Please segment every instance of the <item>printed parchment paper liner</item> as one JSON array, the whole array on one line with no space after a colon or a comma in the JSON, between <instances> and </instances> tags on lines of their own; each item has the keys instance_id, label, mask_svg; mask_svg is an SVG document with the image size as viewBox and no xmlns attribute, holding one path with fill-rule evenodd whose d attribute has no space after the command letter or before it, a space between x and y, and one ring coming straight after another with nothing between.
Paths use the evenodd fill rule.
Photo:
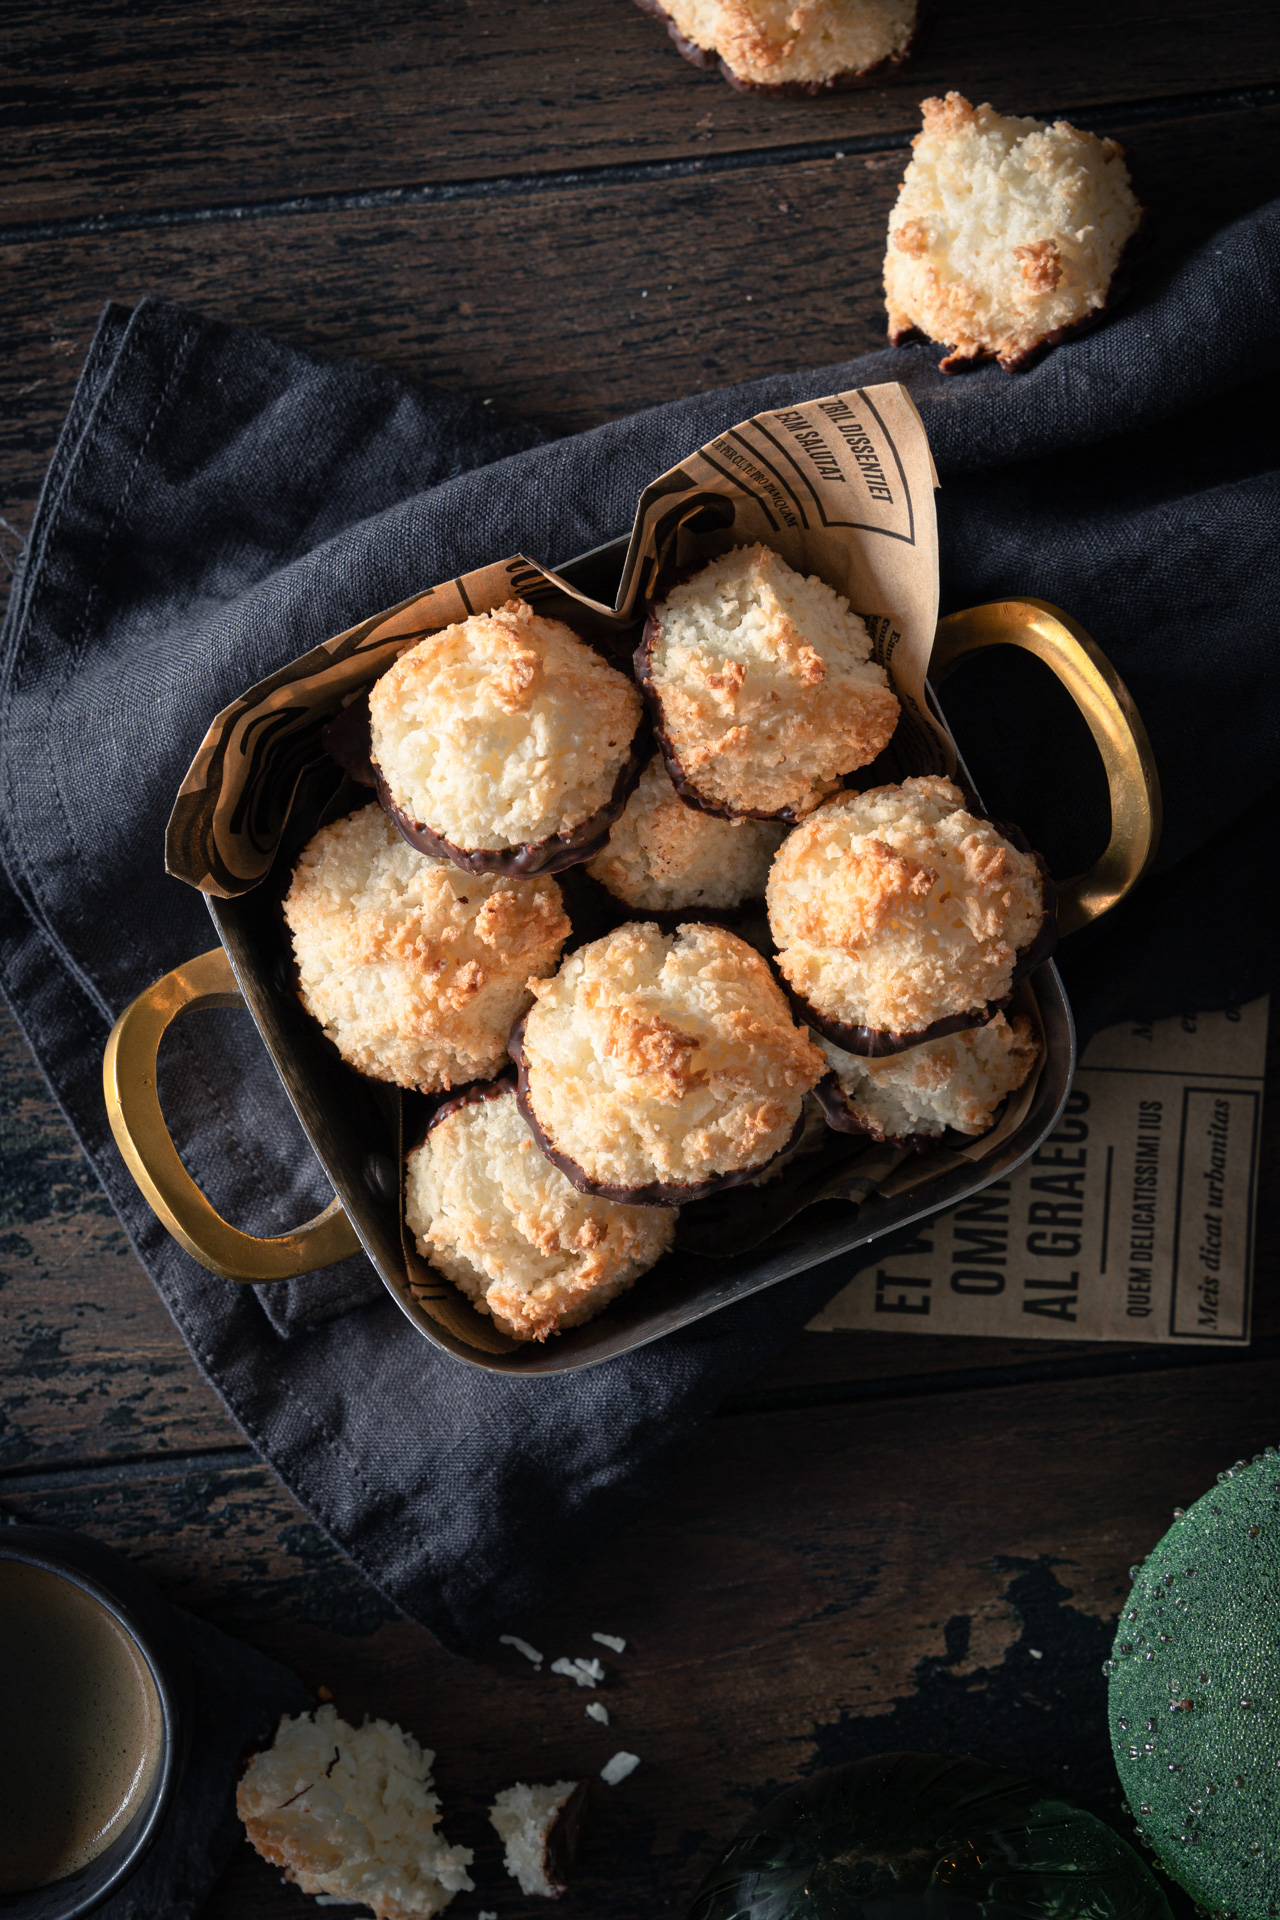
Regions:
<instances>
[{"instance_id":1,"label":"printed parchment paper liner","mask_svg":"<svg viewBox=\"0 0 1280 1920\"><path fill-rule=\"evenodd\" d=\"M762 540L802 573L816 573L847 598L872 633L874 657L888 670L903 710L894 740L875 768L879 780L955 770L954 746L930 710L924 686L938 609L937 537L933 498L936 477L920 417L904 388L891 383L760 415L729 430L651 484L641 495L614 606L595 601L550 569L519 555L429 588L312 649L248 690L216 715L180 788L166 836L166 870L206 893L230 898L259 883L271 865L302 771L323 756L319 730L378 678L402 651L433 631L517 597L566 622L614 661L633 648L661 571L695 564L736 545Z\"/></svg>"},{"instance_id":2,"label":"printed parchment paper liner","mask_svg":"<svg viewBox=\"0 0 1280 1920\"><path fill-rule=\"evenodd\" d=\"M518 597L567 622L616 665L630 655L660 579L741 544L761 540L799 571L818 574L862 615L872 636L873 656L887 669L903 711L895 735L875 765L854 777L859 786L958 769L954 744L931 704L925 683L939 605L934 469L921 420L904 388L890 384L830 396L758 416L725 432L649 485L640 497L614 604L598 601L549 568L518 555L428 589L320 644L249 689L215 717L185 778L169 822L165 862L170 873L213 897L232 900L258 886L273 867L300 786L311 796L327 760L320 731L372 685L402 651L435 630ZM1037 1070L982 1141L918 1151L868 1146L846 1135L786 1168L750 1230L745 1211L736 1230L699 1231L690 1207L687 1251L737 1253L762 1244L801 1209L827 1197L858 1205L875 1194L904 1191L965 1160L980 1160L1014 1130L1032 1102ZM403 1222L403 1191L400 1209L404 1280L417 1302L457 1338L492 1354L516 1347L421 1258ZM707 1202L726 1216L751 1188ZM298 820L287 834L292 847L308 823ZM401 1100L401 1181L406 1141Z\"/></svg>"}]
</instances>

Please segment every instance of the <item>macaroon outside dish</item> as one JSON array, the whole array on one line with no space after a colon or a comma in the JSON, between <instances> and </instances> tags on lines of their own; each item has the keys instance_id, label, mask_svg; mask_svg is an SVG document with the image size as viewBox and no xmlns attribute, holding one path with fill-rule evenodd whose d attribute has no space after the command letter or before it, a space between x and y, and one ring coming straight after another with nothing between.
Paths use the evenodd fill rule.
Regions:
<instances>
[{"instance_id":1,"label":"macaroon outside dish","mask_svg":"<svg viewBox=\"0 0 1280 1920\"><path fill-rule=\"evenodd\" d=\"M724 78L738 91L780 95L813 95L866 83L906 58L916 30L917 0L637 0L643 10L667 22L669 34L681 53L697 67L719 67Z\"/></svg>"},{"instance_id":2,"label":"macaroon outside dish","mask_svg":"<svg viewBox=\"0 0 1280 1920\"><path fill-rule=\"evenodd\" d=\"M1069 125L998 114L988 103L975 108L957 92L922 102L923 122L890 219L884 274L889 336L896 346L917 335L951 347L940 368L949 374L983 357L995 357L1006 371L1023 366L1061 338L1100 317L1122 256L1138 230L1141 217L1120 144Z\"/></svg>"}]
</instances>

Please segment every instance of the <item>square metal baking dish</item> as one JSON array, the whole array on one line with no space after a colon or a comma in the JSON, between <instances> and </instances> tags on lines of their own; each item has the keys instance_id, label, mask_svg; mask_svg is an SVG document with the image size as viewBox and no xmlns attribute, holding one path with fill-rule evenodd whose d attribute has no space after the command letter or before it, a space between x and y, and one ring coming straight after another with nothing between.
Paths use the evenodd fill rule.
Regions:
<instances>
[{"instance_id":1,"label":"square metal baking dish","mask_svg":"<svg viewBox=\"0 0 1280 1920\"><path fill-rule=\"evenodd\" d=\"M268 879L239 897L207 901L222 946L165 976L121 1016L108 1048L104 1079L113 1129L131 1170L164 1224L201 1263L236 1280L260 1282L313 1270L363 1246L392 1297L425 1339L467 1364L520 1375L562 1373L606 1361L834 1257L863 1255L886 1236L967 1199L1011 1171L1051 1133L1070 1088L1076 1060L1073 1022L1059 975L1050 961L1028 980L1045 1042L1045 1061L1026 1111L1012 1132L979 1162L943 1155L944 1164L895 1196L823 1202L797 1214L753 1250L717 1259L676 1249L598 1317L543 1344L510 1341L418 1257L402 1228L402 1166L405 1147L405 1099L347 1066L298 1000L288 939L279 907L286 871L316 820L295 820ZM155 1050L169 1021L190 1007L245 1004L336 1195L334 1205L289 1236L258 1240L221 1221L184 1171L164 1127L154 1089ZM1107 910L1134 883L1154 852L1159 830L1159 790L1144 729L1122 684L1097 648L1069 617L1043 602L999 602L942 621L931 671L935 679L966 654L1000 643L1027 647L1049 663L1082 709L1106 764L1112 799L1112 840L1097 868L1060 890L1060 922L1066 932ZM607 603L618 578L627 542L617 540L558 569L576 587Z\"/></svg>"}]
</instances>

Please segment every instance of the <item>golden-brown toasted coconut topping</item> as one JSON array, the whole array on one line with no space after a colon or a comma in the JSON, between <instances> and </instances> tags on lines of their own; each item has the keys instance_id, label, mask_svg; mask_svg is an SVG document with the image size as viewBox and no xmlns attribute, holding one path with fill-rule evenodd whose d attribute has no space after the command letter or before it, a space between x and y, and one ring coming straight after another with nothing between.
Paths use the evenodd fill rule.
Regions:
<instances>
[{"instance_id":1,"label":"golden-brown toasted coconut topping","mask_svg":"<svg viewBox=\"0 0 1280 1920\"><path fill-rule=\"evenodd\" d=\"M523 1049L530 1104L548 1143L599 1185L638 1190L660 1183L686 1187L763 1165L787 1143L799 1120L805 1093L826 1069L824 1058L796 1025L766 962L742 940L720 928L691 923L668 935L648 923L631 923L571 954L553 980L531 983L537 1000L525 1023Z\"/></svg>"},{"instance_id":2,"label":"golden-brown toasted coconut topping","mask_svg":"<svg viewBox=\"0 0 1280 1920\"><path fill-rule=\"evenodd\" d=\"M491 613L479 614L430 636L407 650L375 684L369 699L372 756L397 807L461 850L498 850L540 842L578 827L610 802L641 718L641 701L635 686L558 621L539 616L523 601L513 600Z\"/></svg>"},{"instance_id":3,"label":"golden-brown toasted coconut topping","mask_svg":"<svg viewBox=\"0 0 1280 1920\"><path fill-rule=\"evenodd\" d=\"M821 1017L893 1033L911 1033L1003 998L1010 990L1017 956L1038 934L1044 915L1043 885L1035 856L1014 849L994 825L967 812L962 792L947 779L931 776L830 799L783 843L772 870L766 896L779 967L794 991Z\"/></svg>"},{"instance_id":4,"label":"golden-brown toasted coconut topping","mask_svg":"<svg viewBox=\"0 0 1280 1920\"><path fill-rule=\"evenodd\" d=\"M529 1004L528 977L553 972L570 929L556 881L547 877L524 880L468 874L406 846L376 803L319 832L303 850L284 907L297 961L302 1000L350 1064L372 1077L430 1093L496 1072L505 1063L509 1028Z\"/></svg>"},{"instance_id":5,"label":"golden-brown toasted coconut topping","mask_svg":"<svg viewBox=\"0 0 1280 1920\"><path fill-rule=\"evenodd\" d=\"M938 1039L882 1059L870 1059L850 1054L821 1038L818 1042L829 1060L854 1120L868 1133L882 1140L941 1135L948 1127L971 1136L988 1130L1000 1101L1023 1084L1039 1058L1040 1046L1030 1021L1022 1014L1009 1021L999 1014L986 1025Z\"/></svg>"},{"instance_id":6,"label":"golden-brown toasted coconut topping","mask_svg":"<svg viewBox=\"0 0 1280 1920\"><path fill-rule=\"evenodd\" d=\"M891 338L906 336L913 328L953 349L944 370L987 354L1012 367L1101 309L1123 250L1136 231L1141 216L1119 145L1060 121L1053 123L1002 115L953 93L922 102L923 123L890 220L884 275Z\"/></svg>"},{"instance_id":7,"label":"golden-brown toasted coconut topping","mask_svg":"<svg viewBox=\"0 0 1280 1920\"><path fill-rule=\"evenodd\" d=\"M884 669L870 659L871 643L864 623L823 580L795 572L774 552L759 544L730 551L675 588L655 611L656 635L650 640L648 668L669 750L690 788L707 801L735 812L805 814L849 772L868 763L888 744L900 711Z\"/></svg>"},{"instance_id":8,"label":"golden-brown toasted coconut topping","mask_svg":"<svg viewBox=\"0 0 1280 1920\"><path fill-rule=\"evenodd\" d=\"M617 898L629 906L651 912L732 908L747 900L761 898L773 856L786 828L766 821L724 819L686 805L674 790L660 755L654 755L603 849L588 865L588 871Z\"/></svg>"},{"instance_id":9,"label":"golden-brown toasted coconut topping","mask_svg":"<svg viewBox=\"0 0 1280 1920\"><path fill-rule=\"evenodd\" d=\"M671 1246L675 1221L674 1210L628 1206L578 1192L538 1149L511 1087L492 1097L461 1105L437 1122L407 1161L406 1216L420 1253L514 1339L543 1341L550 1334L587 1321L630 1285Z\"/></svg>"},{"instance_id":10,"label":"golden-brown toasted coconut topping","mask_svg":"<svg viewBox=\"0 0 1280 1920\"><path fill-rule=\"evenodd\" d=\"M739 81L762 87L823 85L838 77L864 73L884 62L902 57L915 31L917 0L662 0L663 8L682 36L696 46L716 53Z\"/></svg>"}]
</instances>

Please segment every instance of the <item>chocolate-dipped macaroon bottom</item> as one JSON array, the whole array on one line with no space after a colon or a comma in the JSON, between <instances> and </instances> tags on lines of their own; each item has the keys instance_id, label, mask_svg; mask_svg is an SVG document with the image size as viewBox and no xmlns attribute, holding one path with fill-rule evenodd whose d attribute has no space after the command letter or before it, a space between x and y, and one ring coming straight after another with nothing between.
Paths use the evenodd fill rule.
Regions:
<instances>
[{"instance_id":1,"label":"chocolate-dipped macaroon bottom","mask_svg":"<svg viewBox=\"0 0 1280 1920\"><path fill-rule=\"evenodd\" d=\"M446 859L465 872L527 878L558 872L588 860L602 848L642 774L649 752L648 728L642 723L637 729L606 804L575 826L541 840L498 849L464 849L407 813L396 802L381 770L372 756L368 695L364 694L322 730L321 740L330 754L351 777L374 788L381 805L403 839L421 853Z\"/></svg>"},{"instance_id":2,"label":"chocolate-dipped macaroon bottom","mask_svg":"<svg viewBox=\"0 0 1280 1920\"><path fill-rule=\"evenodd\" d=\"M721 77L737 92L777 98L817 98L829 93L857 89L883 83L915 52L919 34L919 13L916 28L904 49L862 69L842 71L822 80L785 82L773 84L748 80L738 75L714 49L703 48L683 34L660 0L636 0L636 4L648 15L663 22L675 47L690 64L703 71L719 70Z\"/></svg>"},{"instance_id":3,"label":"chocolate-dipped macaroon bottom","mask_svg":"<svg viewBox=\"0 0 1280 1920\"><path fill-rule=\"evenodd\" d=\"M956 353L949 342L934 341L927 332L915 324L887 331L890 347L939 346L949 349L939 363L939 371L949 377L978 368L994 360L1007 374L1029 372L1056 346L1082 338L1107 322L1132 294L1144 254L1149 250L1152 238L1148 213L1142 208L1137 225L1122 248L1105 295L1100 305L1077 319L1049 330L1023 351L1000 356L991 350L963 355ZM1121 149L1126 159L1130 157L1127 149Z\"/></svg>"},{"instance_id":4,"label":"chocolate-dipped macaroon bottom","mask_svg":"<svg viewBox=\"0 0 1280 1920\"><path fill-rule=\"evenodd\" d=\"M417 1151L436 1127L454 1114L466 1107L498 1098L515 1088L516 1078L514 1067L503 1067L492 1079L474 1081L444 1097L434 1109L412 1145L405 1150L405 1158Z\"/></svg>"},{"instance_id":5,"label":"chocolate-dipped macaroon bottom","mask_svg":"<svg viewBox=\"0 0 1280 1920\"><path fill-rule=\"evenodd\" d=\"M695 1183L665 1182L657 1181L634 1187L594 1180L579 1163L557 1149L539 1122L532 1100L523 1043L525 1020L521 1020L513 1027L508 1048L517 1070L517 1100L519 1108L544 1155L580 1192L632 1206L679 1207L753 1180L796 1144L805 1128L803 1104L792 1132L780 1148L763 1161L750 1167L728 1171Z\"/></svg>"},{"instance_id":6,"label":"chocolate-dipped macaroon bottom","mask_svg":"<svg viewBox=\"0 0 1280 1920\"><path fill-rule=\"evenodd\" d=\"M918 1152L924 1152L942 1137L936 1134L912 1133L904 1135L888 1135L857 1117L833 1070L813 1090L829 1127L834 1131L867 1139L877 1144L909 1147Z\"/></svg>"},{"instance_id":7,"label":"chocolate-dipped macaroon bottom","mask_svg":"<svg viewBox=\"0 0 1280 1920\"><path fill-rule=\"evenodd\" d=\"M1056 890L1039 855L1035 856L1041 868L1046 908L1036 937L1018 953L1010 978L1010 992L981 1006L943 1017L914 1032L898 1032L845 1022L814 1007L781 976L779 980L799 1020L846 1052L871 1059L900 1053L935 1039L985 1025L1009 1009L1013 988L1051 956L1057 946ZM1000 831L1008 837L1014 831L1001 824Z\"/></svg>"},{"instance_id":8,"label":"chocolate-dipped macaroon bottom","mask_svg":"<svg viewBox=\"0 0 1280 1920\"><path fill-rule=\"evenodd\" d=\"M590 1799L591 1781L584 1778L578 1782L553 1819L544 1837L542 1867L544 1879L557 1897L567 1892L586 1823Z\"/></svg>"}]
</instances>

